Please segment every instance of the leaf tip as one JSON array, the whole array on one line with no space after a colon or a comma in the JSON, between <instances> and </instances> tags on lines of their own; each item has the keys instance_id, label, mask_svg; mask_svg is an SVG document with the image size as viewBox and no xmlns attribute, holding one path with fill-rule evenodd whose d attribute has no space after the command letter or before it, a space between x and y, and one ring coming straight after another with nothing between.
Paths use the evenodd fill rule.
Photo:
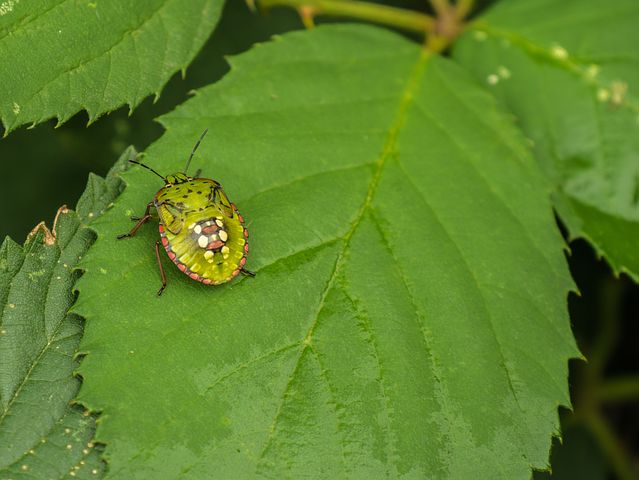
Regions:
<instances>
[{"instance_id":1,"label":"leaf tip","mask_svg":"<svg viewBox=\"0 0 639 480\"><path fill-rule=\"evenodd\" d=\"M26 240L27 243L32 241L39 232L42 232L44 236L43 240L45 245L49 245L50 246L55 244L57 235L56 229L61 215L68 214L70 211L66 205L62 205L56 213L53 224L53 228L49 229L44 221L42 221L35 226L29 233Z\"/></svg>"},{"instance_id":2,"label":"leaf tip","mask_svg":"<svg viewBox=\"0 0 639 480\"><path fill-rule=\"evenodd\" d=\"M31 230L27 236L26 243L31 242L39 232L43 232L44 236L44 244L51 245L55 244L55 235L49 229L46 225L44 221L41 221Z\"/></svg>"}]
</instances>

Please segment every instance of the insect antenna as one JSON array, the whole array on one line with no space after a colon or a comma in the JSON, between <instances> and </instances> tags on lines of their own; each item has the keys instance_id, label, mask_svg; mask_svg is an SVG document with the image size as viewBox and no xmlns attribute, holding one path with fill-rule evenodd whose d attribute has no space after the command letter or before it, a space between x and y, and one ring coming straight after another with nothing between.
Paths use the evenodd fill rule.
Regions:
<instances>
[{"instance_id":1,"label":"insect antenna","mask_svg":"<svg viewBox=\"0 0 639 480\"><path fill-rule=\"evenodd\" d=\"M197 142L194 147L187 161L185 166L184 173L186 176L188 169L188 168L193 157L201 142L207 133L208 132L208 128L206 128Z\"/></svg>"},{"instance_id":2,"label":"insect antenna","mask_svg":"<svg viewBox=\"0 0 639 480\"><path fill-rule=\"evenodd\" d=\"M143 163L139 162L135 160L129 160L130 163L133 163L141 166L145 168L158 176L164 180L166 184L166 180L165 177L160 174L156 171Z\"/></svg>"}]
</instances>

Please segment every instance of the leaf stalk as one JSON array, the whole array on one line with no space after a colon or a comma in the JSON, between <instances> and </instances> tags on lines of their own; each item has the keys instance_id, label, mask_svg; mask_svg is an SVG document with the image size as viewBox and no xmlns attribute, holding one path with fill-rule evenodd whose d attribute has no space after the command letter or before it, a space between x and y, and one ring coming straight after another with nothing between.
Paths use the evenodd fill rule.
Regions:
<instances>
[{"instance_id":1,"label":"leaf stalk","mask_svg":"<svg viewBox=\"0 0 639 480\"><path fill-rule=\"evenodd\" d=\"M290 7L296 9L300 15L305 26L312 26L312 18L319 15L346 17L377 23L417 33L427 34L436 31L436 20L433 16L418 12L385 5L356 1L326 0L249 0L249 5L254 7L255 5L264 10L275 7Z\"/></svg>"}]
</instances>

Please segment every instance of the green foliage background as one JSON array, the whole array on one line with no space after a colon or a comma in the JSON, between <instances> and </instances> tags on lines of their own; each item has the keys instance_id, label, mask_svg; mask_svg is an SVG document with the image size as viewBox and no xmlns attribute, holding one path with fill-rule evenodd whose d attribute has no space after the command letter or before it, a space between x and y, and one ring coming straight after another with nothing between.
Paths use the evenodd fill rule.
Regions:
<instances>
[{"instance_id":1,"label":"green foliage background","mask_svg":"<svg viewBox=\"0 0 639 480\"><path fill-rule=\"evenodd\" d=\"M18 130L0 143L0 156L6 169L6 177L11 179L1 191L3 205L14 205L12 209L2 209L0 226L18 241L40 220L51 216L54 209L50 205L73 204L84 187L84 180L88 171L95 171L103 175L127 144L135 144L140 150L144 149L161 135L163 129L150 120L169 110L186 99L188 91L208 84L220 78L228 69L227 64L221 55L246 51L254 42L267 40L271 34L299 28L299 21L291 12L279 11L265 17L250 14L241 3L230 2L226 8L219 26L189 70L185 81L177 76L172 79L159 101L154 104L148 98L129 118L125 110L115 112L85 129L85 114L80 114L55 131L52 125L44 124L32 130ZM583 352L591 359L591 369L584 369L583 365L574 363L572 371L573 395L577 410L577 415L566 414L564 446L555 445L552 458L554 469L553 478L607 478L611 471L622 471L631 440L623 436L623 432L630 429L629 425L614 425L615 412L621 412L636 422L637 412L626 408L623 403L606 416L601 417L595 405L596 415L592 415L593 403L599 402L599 397L614 389L602 379L621 373L627 374L636 372L637 360L632 344L624 343L623 337L632 337L627 332L636 327L629 321L637 315L637 287L625 278L618 280L614 279L603 263L596 260L592 252L582 243L572 243L576 253L571 259L572 270L579 287L585 295L581 300L571 295L571 315L574 330ZM620 226L618 215L627 217L629 203L623 205L613 198L601 211L585 211L579 202L580 192L588 191L588 183L574 181L571 173L584 174L602 166L598 159L591 162L587 151L581 150L579 155L572 153L571 145L578 145L589 133L573 138L572 131L563 129L561 123L549 111L549 107L556 107L558 114L578 107L593 94L589 90L595 89L595 98L598 89L610 86L614 76L602 79L605 83L586 86L584 91L550 102L544 110L545 116L535 110L537 103L535 99L516 95L523 89L540 87L533 82L543 82L533 76L539 63L549 63L548 71L562 70L550 68L560 59L552 58L552 50L534 52L537 64L528 64L497 41L479 42L471 36L483 31L479 26L476 31L469 33L458 45L452 56L465 63L482 83L491 75L500 74L499 67L508 63L511 76L507 79L502 77L493 90L498 100L507 108L516 112L525 132L535 142L541 141L546 166L554 171L554 162L565 159L566 163L552 177L560 187L555 193L555 205L563 214L571 237L585 236L594 241L599 253L613 251L613 264L616 270L628 271L629 265L636 265L637 260L632 250L625 245L628 239L635 238L636 223ZM227 188L247 211L257 223L251 231L257 231L259 244L269 247L264 249L271 257L276 258L273 248L277 249L276 244L270 245L269 238L277 238L276 230L267 236L268 229L259 224L268 216L267 211L272 205L270 198L265 211L260 210L261 201L251 201L250 194L268 185L268 177L251 178L248 171L244 173L235 166L226 167L232 163L232 158L241 157L243 153L226 144L223 137L205 145L198 157L201 161L206 158L217 158L214 168L229 180ZM203 125L188 120L189 114L198 119L197 102L203 99L196 99L177 113L165 118L164 122L169 128L169 133L150 151L157 159L153 165L163 165L163 171L170 167L178 168L182 158L192 143L191 133L202 129ZM118 421L128 423L127 428L134 429L140 400L150 397L141 389L140 398L123 397L117 394L117 383L122 382L122 378L114 380L114 388L110 390L108 381L102 384L103 391L96 391L89 382L82 401L93 407L104 407L109 401L108 394L116 394L109 406L112 412L119 412L111 425L116 425ZM149 341L143 333L155 329L161 333L163 328L156 323L137 325L126 322L116 325L116 316L112 316L108 323L96 323L96 326L117 326L117 330L103 331L93 330L94 337L87 339L87 345L94 350L99 350L95 339L131 337L121 345L127 348L116 355L122 354L119 364L131 355L129 345L135 351ZM110 236L115 232L119 234L128 210L139 208L145 203L148 192L152 190L153 180L138 172L130 175L127 193L117 208L110 213L110 218L118 218L102 224L104 235ZM564 92L575 91L575 79L580 77L570 70L575 67L587 76L588 68L594 61L606 63L601 53L586 50L578 52L579 65L565 65L567 75L556 81L565 83ZM603 126L609 125L608 135L613 135L612 140L622 142L624 152L632 152L636 141L630 134L624 136L618 131L619 125L608 121L617 117L616 111L604 103L593 105L600 110L599 117ZM216 309L217 305L206 302L200 305L197 286L181 283L179 276L170 273L171 288L175 291L176 298L190 298L189 304L198 309ZM292 386L293 397L298 390L302 398L315 398L320 404L290 404L291 411L307 412L317 410L321 416L321 404L324 392L312 390L316 382L310 381ZM85 417L79 407L70 413L68 422L57 426L62 444L66 429L80 432L85 431L92 432L92 416ZM149 245L153 237L150 227L137 244L129 244L122 247L125 252L131 249L140 260L140 265L152 265L153 261ZM117 269L118 250L105 249L97 244L93 273L97 272L98 263L110 273ZM294 282L296 278L270 277L268 271L263 271L259 278L254 289L272 290L274 284L286 291L288 281ZM140 444L136 446L133 439L121 438L111 446L113 454L124 458L145 443L144 435L139 435ZM154 291L156 278L155 270L144 268L135 277L140 279L138 297L148 288ZM634 43L620 27L611 35L605 35L607 39L614 38L617 43L607 46L616 51ZM623 74L631 70L635 60L631 52L609 60ZM235 291L228 289L228 305L240 305L243 301L250 302L250 297L239 284ZM297 364L308 371L299 378L312 379L313 359L302 349ZM98 371L91 373L91 368L96 368L96 362L104 362L108 355L91 357L84 367L89 374L87 378L97 378ZM144 377L144 363L136 371L134 360L129 367L130 379L125 382L132 384ZM553 139L564 139L562 146L542 144L548 125L553 125ZM271 448L273 456L268 466L269 470L278 464L278 452L286 452L286 445L278 445L276 441ZM329 182L318 186L328 194L345 190L339 183ZM178 348L171 358L187 371L187 349L181 355ZM226 338L233 335L238 328L241 335L244 316L238 315L234 329L218 333ZM252 256L251 260L258 269L269 264L269 260L258 253ZM260 133L269 139L277 135L275 131L269 131L269 126L281 119L275 118L264 124L264 131ZM27 162L31 165L40 165L37 175L24 175L24 167ZM97 281L96 289L109 285L109 281L94 277L87 277L86 282ZM199 467L204 473L208 467L206 461L208 453L203 454L199 466L191 473L196 475ZM632 171L633 165L631 161L619 166L622 177ZM540 456L532 465L543 467L544 448L542 444L537 450ZM176 311L164 316L166 321L180 316L182 306L178 305ZM208 108L216 108L232 95L222 95ZM495 21L510 27L507 11ZM84 306L80 305L80 312L86 313L92 310L87 306L93 299L87 297ZM617 21L627 16L628 8L617 9ZM343 298L331 297L329 303L334 302L335 309L342 304ZM625 442L619 440L610 433L616 429L621 431ZM581 472L579 464L587 451L588 463ZM223 306L219 308L226 318L233 318L234 313L225 310ZM284 345L285 359L296 352ZM317 449L310 444L309 460L317 454ZM163 354L171 349L160 351L153 362L162 361ZM546 40L557 38L550 27L550 34L546 29ZM420 146L421 149L433 148L432 140ZM203 440L210 438L204 423L202 435ZM510 18L525 18L528 23L535 15L528 12L529 17L515 16ZM543 28L541 33L533 32L543 44L544 34ZM152 319L156 309L150 308L147 318ZM567 283L555 292L565 294ZM499 265L498 258L492 258L492 268ZM289 431L287 439L295 439L295 431ZM561 27L561 11L555 15L558 19L557 24ZM481 381L474 390L469 386L469 391L481 391ZM170 421L177 413L173 412L163 421ZM198 425L194 425L195 430L189 432L196 438ZM291 221L298 222L304 220L293 215ZM534 124L537 118L543 118L542 125ZM434 289L436 285L423 286L427 291ZM175 373L175 382L180 378L179 368ZM555 349L556 360L564 361ZM225 127L221 123L217 131L223 132ZM450 331L450 342L454 343L454 334ZM175 458L175 466L185 459ZM474 102L476 98L472 94L467 101ZM156 418L162 418L163 412L156 412ZM85 442L88 437L78 437L78 441ZM316 438L317 445L322 445L323 439ZM21 472L17 469L11 475L19 476ZM142 456L141 465L149 467ZM446 335L443 330L438 330L438 336ZM541 436L538 441L545 443L547 439ZM311 152L314 145L311 138L309 145ZM448 151L442 150L442 155L451 155ZM546 356L538 348L536 354ZM291 428L295 429L295 421L291 420ZM570 40L561 43L570 47ZM302 237L301 244L310 244ZM491 463L484 463L490 472ZM158 369L167 368L159 362ZM259 140L259 134L253 129L254 135ZM579 170L570 170L575 165L579 166ZM43 241L40 236L31 241ZM163 377L159 370L155 378ZM525 471L514 467L513 472ZM221 426L211 425L213 431ZM268 158L269 153L266 149L263 154ZM629 251L630 258L622 258ZM368 118L374 117L373 112L369 112ZM236 131L231 124L229 132ZM134 462L128 468L136 469ZM479 144L473 144L474 148L481 148ZM615 235L616 232L626 232L622 235ZM219 161L227 156L227 162ZM107 265L107 257L113 260ZM530 251L529 245L522 250ZM71 352L77 347L70 345ZM345 54L339 50L335 55ZM527 115L532 110L536 115ZM500 129L509 127L500 124ZM279 153L276 147L272 154ZM121 254L130 257L130 252ZM288 425L285 417L282 424ZM323 348L321 341L317 349ZM136 340L143 343L136 346ZM408 6L416 6L407 1ZM242 345L242 341L238 339L238 345ZM336 78L344 76L337 73ZM256 325L244 325L252 328ZM603 419L603 424L596 423Z\"/></svg>"}]
</instances>

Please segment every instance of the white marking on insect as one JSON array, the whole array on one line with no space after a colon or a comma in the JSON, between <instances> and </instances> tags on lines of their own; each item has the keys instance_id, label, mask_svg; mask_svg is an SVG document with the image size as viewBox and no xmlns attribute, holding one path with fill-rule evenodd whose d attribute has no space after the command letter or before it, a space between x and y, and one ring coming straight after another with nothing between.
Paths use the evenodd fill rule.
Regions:
<instances>
[{"instance_id":1,"label":"white marking on insect","mask_svg":"<svg viewBox=\"0 0 639 480\"><path fill-rule=\"evenodd\" d=\"M220 230L218 234L221 241L226 242L228 238L228 235L226 231L222 230Z\"/></svg>"},{"instance_id":2,"label":"white marking on insect","mask_svg":"<svg viewBox=\"0 0 639 480\"><path fill-rule=\"evenodd\" d=\"M223 222L219 219L214 220L219 227L223 227L224 226Z\"/></svg>"},{"instance_id":3,"label":"white marking on insect","mask_svg":"<svg viewBox=\"0 0 639 480\"><path fill-rule=\"evenodd\" d=\"M198 244L201 248L205 248L208 244L208 239L206 236L202 235L198 238Z\"/></svg>"},{"instance_id":4,"label":"white marking on insect","mask_svg":"<svg viewBox=\"0 0 639 480\"><path fill-rule=\"evenodd\" d=\"M200 234L202 229L200 225L196 225L193 230L195 233L199 235Z\"/></svg>"}]
</instances>

